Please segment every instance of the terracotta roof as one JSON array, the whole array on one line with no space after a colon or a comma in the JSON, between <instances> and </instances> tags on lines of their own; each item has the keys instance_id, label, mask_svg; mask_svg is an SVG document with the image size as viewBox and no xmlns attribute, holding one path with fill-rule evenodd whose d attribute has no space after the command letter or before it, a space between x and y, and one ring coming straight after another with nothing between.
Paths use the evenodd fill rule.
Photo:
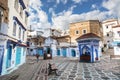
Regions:
<instances>
[{"instance_id":1,"label":"terracotta roof","mask_svg":"<svg viewBox=\"0 0 120 80\"><path fill-rule=\"evenodd\" d=\"M86 34L85 34L77 38L76 40L82 39L93 38L100 38L100 37L93 33L88 33Z\"/></svg>"},{"instance_id":2,"label":"terracotta roof","mask_svg":"<svg viewBox=\"0 0 120 80\"><path fill-rule=\"evenodd\" d=\"M112 28L120 27L120 25L115 25L117 26L112 26Z\"/></svg>"}]
</instances>

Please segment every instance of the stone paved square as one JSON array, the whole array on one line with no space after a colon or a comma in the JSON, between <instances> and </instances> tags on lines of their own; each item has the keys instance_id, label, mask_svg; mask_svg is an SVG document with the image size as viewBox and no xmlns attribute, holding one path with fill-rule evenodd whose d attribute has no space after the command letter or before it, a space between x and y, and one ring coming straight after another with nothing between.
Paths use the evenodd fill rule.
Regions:
<instances>
[{"instance_id":1,"label":"stone paved square","mask_svg":"<svg viewBox=\"0 0 120 80\"><path fill-rule=\"evenodd\" d=\"M120 70L116 70L116 68L119 69L120 67L120 61L118 60L110 60L108 55L105 55L101 57L101 61L99 62L93 63L79 62L79 60L77 58L72 60L72 59L67 58L63 57L55 57L51 60L50 60L51 63L55 63L58 69L58 76L55 75L55 73L53 73L49 75L48 76L46 72L48 61L49 63L49 60L44 60L41 58L39 62L35 62L37 61L33 58L35 57L32 58L34 59L28 59L27 62L18 69L11 73L11 74L3 76L0 77L0 80L10 80L12 79L19 80L23 79L21 80L120 80ZM34 62L31 65L31 60ZM115 66L113 67L111 67L111 64ZM19 75L16 77L14 76ZM103 66L106 65L108 66Z\"/></svg>"}]
</instances>

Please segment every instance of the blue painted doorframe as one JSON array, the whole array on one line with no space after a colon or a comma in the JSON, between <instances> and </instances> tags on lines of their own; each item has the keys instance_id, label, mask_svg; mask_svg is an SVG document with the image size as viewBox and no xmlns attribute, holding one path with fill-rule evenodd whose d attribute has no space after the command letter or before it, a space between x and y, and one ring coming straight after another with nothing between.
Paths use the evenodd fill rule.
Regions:
<instances>
[{"instance_id":1,"label":"blue painted doorframe","mask_svg":"<svg viewBox=\"0 0 120 80\"><path fill-rule=\"evenodd\" d=\"M67 54L66 52L66 48L62 48L62 53L65 58Z\"/></svg>"},{"instance_id":2,"label":"blue painted doorframe","mask_svg":"<svg viewBox=\"0 0 120 80\"><path fill-rule=\"evenodd\" d=\"M0 45L0 76L2 72L2 66L4 53L4 46L2 45Z\"/></svg>"},{"instance_id":3,"label":"blue painted doorframe","mask_svg":"<svg viewBox=\"0 0 120 80\"><path fill-rule=\"evenodd\" d=\"M16 52L16 65L20 64L21 60L21 48L19 47L17 47Z\"/></svg>"},{"instance_id":4,"label":"blue painted doorframe","mask_svg":"<svg viewBox=\"0 0 120 80\"><path fill-rule=\"evenodd\" d=\"M6 64L6 68L9 68L11 66L11 62L12 50L12 46L10 44L9 47L7 49L7 55Z\"/></svg>"}]
</instances>

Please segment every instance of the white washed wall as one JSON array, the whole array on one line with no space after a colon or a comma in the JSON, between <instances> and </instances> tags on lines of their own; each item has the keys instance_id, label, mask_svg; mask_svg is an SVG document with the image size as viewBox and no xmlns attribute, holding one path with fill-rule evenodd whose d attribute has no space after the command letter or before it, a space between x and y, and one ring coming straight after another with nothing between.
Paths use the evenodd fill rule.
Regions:
<instances>
[{"instance_id":1,"label":"white washed wall","mask_svg":"<svg viewBox=\"0 0 120 80\"><path fill-rule=\"evenodd\" d=\"M18 13L17 11L14 7L14 1L16 0L8 0L9 14L9 20L8 27L9 27L8 31L8 35L17 39L18 39L18 35L14 36L13 35L13 23L14 25L13 21L14 23L13 16L16 16L23 25L26 29L27 28L27 24L26 26L24 19L25 15L25 10L23 10L23 17L22 19L19 13L20 11L20 5L19 3ZM24 42L26 42L27 38L27 32L25 30L25 34L24 37L25 35L24 39L25 38ZM17 25L17 32L16 30L17 33L16 34L20 33L19 32L19 25Z\"/></svg>"}]
</instances>

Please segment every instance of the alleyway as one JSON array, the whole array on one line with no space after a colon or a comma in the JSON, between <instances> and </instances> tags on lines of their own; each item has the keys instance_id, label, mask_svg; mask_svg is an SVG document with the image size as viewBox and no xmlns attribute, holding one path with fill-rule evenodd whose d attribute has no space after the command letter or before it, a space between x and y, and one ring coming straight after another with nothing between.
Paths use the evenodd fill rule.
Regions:
<instances>
[{"instance_id":1,"label":"alleyway","mask_svg":"<svg viewBox=\"0 0 120 80\"><path fill-rule=\"evenodd\" d=\"M8 75L7 75L0 77L0 80L120 80L120 60L111 59L111 61L108 55L105 55L101 57L101 61L100 62L92 63L88 63L78 62L78 59L76 58L71 58L57 57L53 58L55 59L49 60L43 60L42 57L38 63L37 64L35 57L27 57L27 62L23 65L17 70ZM54 73L48 76L46 71L47 65L48 62L55 63L59 70L59 73L58 71L59 76L56 76Z\"/></svg>"}]
</instances>

